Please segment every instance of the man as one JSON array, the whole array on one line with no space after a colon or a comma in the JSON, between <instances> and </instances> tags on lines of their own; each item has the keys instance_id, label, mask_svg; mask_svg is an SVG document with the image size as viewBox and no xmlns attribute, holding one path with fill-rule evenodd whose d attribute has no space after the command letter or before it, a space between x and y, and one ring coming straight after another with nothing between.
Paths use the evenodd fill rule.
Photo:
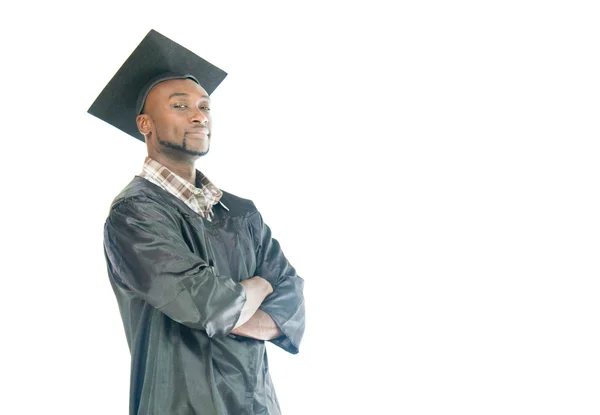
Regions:
<instances>
[{"instance_id":1,"label":"man","mask_svg":"<svg viewBox=\"0 0 600 415\"><path fill-rule=\"evenodd\" d=\"M131 181L114 200L105 224L104 247L109 277L120 309L131 354L130 414L157 415L209 415L280 414L280 409L269 375L265 341L269 341L291 353L297 353L304 329L303 281L289 263L252 201L240 198L218 188L194 166L195 161L209 151L212 131L209 95L227 74L155 31L151 31L117 73L88 111L137 138L144 137L148 152L142 172Z\"/></svg>"}]
</instances>

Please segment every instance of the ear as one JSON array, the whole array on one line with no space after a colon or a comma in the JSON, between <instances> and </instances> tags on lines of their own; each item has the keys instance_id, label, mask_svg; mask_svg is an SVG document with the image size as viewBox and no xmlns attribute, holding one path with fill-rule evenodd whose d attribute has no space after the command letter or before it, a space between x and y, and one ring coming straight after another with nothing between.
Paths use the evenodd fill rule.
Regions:
<instances>
[{"instance_id":1,"label":"ear","mask_svg":"<svg viewBox=\"0 0 600 415\"><path fill-rule=\"evenodd\" d=\"M152 128L153 128L153 123L151 117L147 114L141 114L136 117L136 121L137 127L140 133L145 136L150 133Z\"/></svg>"}]
</instances>

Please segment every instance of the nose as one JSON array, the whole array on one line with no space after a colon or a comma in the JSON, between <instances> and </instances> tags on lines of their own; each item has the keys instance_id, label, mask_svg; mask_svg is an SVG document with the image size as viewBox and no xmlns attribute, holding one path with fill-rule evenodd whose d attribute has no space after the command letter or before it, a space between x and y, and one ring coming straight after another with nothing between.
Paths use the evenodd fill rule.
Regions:
<instances>
[{"instance_id":1,"label":"nose","mask_svg":"<svg viewBox=\"0 0 600 415\"><path fill-rule=\"evenodd\" d=\"M206 124L208 123L209 119L208 115L198 108L194 109L196 110L192 110L190 121L193 123Z\"/></svg>"}]
</instances>

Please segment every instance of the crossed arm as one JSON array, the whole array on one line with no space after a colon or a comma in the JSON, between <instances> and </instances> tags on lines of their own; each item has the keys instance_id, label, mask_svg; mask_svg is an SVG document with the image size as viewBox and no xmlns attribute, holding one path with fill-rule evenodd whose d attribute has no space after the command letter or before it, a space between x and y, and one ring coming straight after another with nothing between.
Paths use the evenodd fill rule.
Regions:
<instances>
[{"instance_id":1,"label":"crossed arm","mask_svg":"<svg viewBox=\"0 0 600 415\"><path fill-rule=\"evenodd\" d=\"M282 332L271 317L266 313L259 309L246 323L234 329L231 333L239 336L248 337L260 340L271 340L282 336Z\"/></svg>"},{"instance_id":2,"label":"crossed arm","mask_svg":"<svg viewBox=\"0 0 600 415\"><path fill-rule=\"evenodd\" d=\"M303 281L288 262L276 241L258 213L253 216L252 229L255 238L257 265L255 272L263 277L253 277L236 284L231 278L215 275L214 270L202 258L188 250L185 242L179 232L179 223L174 214L148 199L139 199L121 203L112 209L105 225L105 252L111 272L123 289L131 290L147 302L176 321L189 327L206 331L209 337L231 334L263 340L270 340L276 345L293 354L298 353L298 347L304 331L304 304L302 292Z\"/></svg>"},{"instance_id":3,"label":"crossed arm","mask_svg":"<svg viewBox=\"0 0 600 415\"><path fill-rule=\"evenodd\" d=\"M262 298L258 307L249 320L240 324L241 318L231 332L232 334L262 340L270 340L276 345L293 354L298 353L298 347L304 331L304 302L302 293L303 281L296 273L283 254L278 241L272 237L270 228L263 222L262 217L258 211L250 217L252 233L255 237L257 266L256 273L264 278L256 277L240 282L246 289L246 298L252 298L247 295L251 292L247 284L252 284L255 279L266 284L269 288L269 294Z\"/></svg>"},{"instance_id":4,"label":"crossed arm","mask_svg":"<svg viewBox=\"0 0 600 415\"><path fill-rule=\"evenodd\" d=\"M245 288L246 296L246 302L239 319L231 333L240 336L252 338L260 340L271 340L281 336L283 334L274 321L268 314L258 308L267 296L274 292L271 284L266 280L258 276L239 282Z\"/></svg>"}]
</instances>

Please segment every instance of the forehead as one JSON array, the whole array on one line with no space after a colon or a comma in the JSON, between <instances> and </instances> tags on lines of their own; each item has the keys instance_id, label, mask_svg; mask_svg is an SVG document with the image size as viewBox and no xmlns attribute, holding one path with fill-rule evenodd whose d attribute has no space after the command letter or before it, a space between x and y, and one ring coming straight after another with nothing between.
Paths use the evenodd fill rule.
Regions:
<instances>
[{"instance_id":1,"label":"forehead","mask_svg":"<svg viewBox=\"0 0 600 415\"><path fill-rule=\"evenodd\" d=\"M197 98L203 96L208 96L207 92L199 85L195 82L189 79L174 79L161 82L152 88L148 94L147 101L150 100L161 99L159 100L168 99L173 94L188 94L189 96Z\"/></svg>"}]
</instances>

